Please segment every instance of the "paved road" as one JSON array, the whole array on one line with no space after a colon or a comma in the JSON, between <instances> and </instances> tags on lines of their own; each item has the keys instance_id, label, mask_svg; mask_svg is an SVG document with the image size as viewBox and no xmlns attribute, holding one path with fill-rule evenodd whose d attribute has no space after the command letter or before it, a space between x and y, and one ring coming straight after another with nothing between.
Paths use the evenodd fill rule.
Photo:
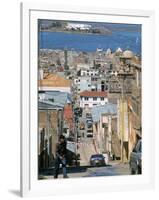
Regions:
<instances>
[{"instance_id":1,"label":"paved road","mask_svg":"<svg viewBox=\"0 0 159 200\"><path fill-rule=\"evenodd\" d=\"M78 144L78 152L80 155L80 166L87 165L89 165L89 163L91 155L96 154L95 147L93 143L93 139L91 138L81 138L80 142Z\"/></svg>"},{"instance_id":2,"label":"paved road","mask_svg":"<svg viewBox=\"0 0 159 200\"><path fill-rule=\"evenodd\" d=\"M87 111L83 110L82 117L79 117L79 125L82 121L85 125L85 126L84 130L82 130L78 129L78 131L81 136L81 138L79 138L78 145L78 149L77 151L80 155L80 164L81 166L85 165L89 165L91 155L95 154L97 153L93 140L93 138L87 138L87 129L86 116L86 112Z\"/></svg>"},{"instance_id":3,"label":"paved road","mask_svg":"<svg viewBox=\"0 0 159 200\"><path fill-rule=\"evenodd\" d=\"M130 165L126 164L115 163L113 164L108 166L100 167L89 167L89 166L84 168L84 167L79 168L70 170L68 170L68 174L69 178L89 177L109 176L127 175L130 175L129 166ZM41 175L40 178L43 179L53 179L53 175L51 174L47 175ZM60 174L59 176L60 180L62 178L62 174Z\"/></svg>"},{"instance_id":4,"label":"paved road","mask_svg":"<svg viewBox=\"0 0 159 200\"><path fill-rule=\"evenodd\" d=\"M129 175L130 173L129 169L129 165L127 164L116 164L116 165L104 167L96 168L90 168L86 171L88 171L88 175L84 176L87 177L91 177L106 176L112 176L125 175Z\"/></svg>"}]
</instances>

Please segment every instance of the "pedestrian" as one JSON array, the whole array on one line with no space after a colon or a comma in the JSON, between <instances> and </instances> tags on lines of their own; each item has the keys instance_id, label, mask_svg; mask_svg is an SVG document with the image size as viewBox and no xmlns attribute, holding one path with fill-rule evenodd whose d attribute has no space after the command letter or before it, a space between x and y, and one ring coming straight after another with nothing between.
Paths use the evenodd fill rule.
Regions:
<instances>
[{"instance_id":1,"label":"pedestrian","mask_svg":"<svg viewBox=\"0 0 159 200\"><path fill-rule=\"evenodd\" d=\"M54 177L55 179L58 178L59 171L60 165L60 164L62 165L63 173L63 178L68 178L66 168L66 151L67 153L66 147L67 143L65 138L64 135L60 135L59 137L59 141L56 146L56 151L55 156L56 154L55 163L55 172Z\"/></svg>"}]
</instances>

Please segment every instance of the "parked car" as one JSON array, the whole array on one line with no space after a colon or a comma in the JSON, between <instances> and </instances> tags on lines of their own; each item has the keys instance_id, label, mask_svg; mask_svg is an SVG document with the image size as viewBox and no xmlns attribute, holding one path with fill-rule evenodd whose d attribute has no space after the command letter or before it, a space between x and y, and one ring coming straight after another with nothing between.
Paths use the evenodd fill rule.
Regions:
<instances>
[{"instance_id":1,"label":"parked car","mask_svg":"<svg viewBox=\"0 0 159 200\"><path fill-rule=\"evenodd\" d=\"M86 113L86 118L89 119L91 118L92 120L92 116L91 113Z\"/></svg>"},{"instance_id":2,"label":"parked car","mask_svg":"<svg viewBox=\"0 0 159 200\"><path fill-rule=\"evenodd\" d=\"M90 120L87 119L86 122L88 124L92 124L93 123L92 120L88 119Z\"/></svg>"},{"instance_id":3,"label":"parked car","mask_svg":"<svg viewBox=\"0 0 159 200\"><path fill-rule=\"evenodd\" d=\"M92 128L92 123L88 123L87 126L88 129Z\"/></svg>"},{"instance_id":4,"label":"parked car","mask_svg":"<svg viewBox=\"0 0 159 200\"><path fill-rule=\"evenodd\" d=\"M92 133L88 133L87 131L87 138L93 138L93 131Z\"/></svg>"},{"instance_id":5,"label":"parked car","mask_svg":"<svg viewBox=\"0 0 159 200\"><path fill-rule=\"evenodd\" d=\"M93 135L93 131L92 126L91 128L87 128L87 134L86 132L87 136L87 137L91 137L92 139Z\"/></svg>"},{"instance_id":6,"label":"parked car","mask_svg":"<svg viewBox=\"0 0 159 200\"><path fill-rule=\"evenodd\" d=\"M142 172L142 141L141 139L139 140L138 141L133 149L133 150L130 155L130 164L129 162L130 166L130 170L131 174L141 174Z\"/></svg>"},{"instance_id":7,"label":"parked car","mask_svg":"<svg viewBox=\"0 0 159 200\"><path fill-rule=\"evenodd\" d=\"M91 156L90 159L90 165L93 166L102 166L106 165L105 160L105 156L104 158L103 154L95 154Z\"/></svg>"},{"instance_id":8,"label":"parked car","mask_svg":"<svg viewBox=\"0 0 159 200\"><path fill-rule=\"evenodd\" d=\"M80 117L82 117L82 108L75 108L74 110L74 114Z\"/></svg>"}]
</instances>

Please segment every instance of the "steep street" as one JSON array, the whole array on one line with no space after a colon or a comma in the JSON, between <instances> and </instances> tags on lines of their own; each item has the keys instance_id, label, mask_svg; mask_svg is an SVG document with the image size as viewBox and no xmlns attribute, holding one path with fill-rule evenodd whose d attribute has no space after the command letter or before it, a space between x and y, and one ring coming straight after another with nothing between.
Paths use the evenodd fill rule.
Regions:
<instances>
[{"instance_id":1,"label":"steep street","mask_svg":"<svg viewBox=\"0 0 159 200\"><path fill-rule=\"evenodd\" d=\"M126 175L130 175L129 165L127 164L113 163L107 166L101 167L92 167L88 166L78 167L70 169L68 167L68 176L69 178L88 177L92 177L109 176L113 176ZM51 170L45 171L40 177L43 179L53 179L53 169L49 169ZM59 178L63 178L63 175L61 174L60 173Z\"/></svg>"}]
</instances>

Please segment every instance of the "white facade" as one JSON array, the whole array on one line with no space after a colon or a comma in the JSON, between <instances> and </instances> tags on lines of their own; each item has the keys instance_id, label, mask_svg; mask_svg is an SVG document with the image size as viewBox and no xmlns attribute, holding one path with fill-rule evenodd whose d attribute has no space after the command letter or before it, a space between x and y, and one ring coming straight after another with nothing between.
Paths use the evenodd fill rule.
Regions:
<instances>
[{"instance_id":1,"label":"white facade","mask_svg":"<svg viewBox=\"0 0 159 200\"><path fill-rule=\"evenodd\" d=\"M77 87L78 93L79 93L86 90L89 91L91 91L91 87L92 89L91 84L91 77L78 77L78 79L76 79L75 78L74 83Z\"/></svg>"},{"instance_id":2,"label":"white facade","mask_svg":"<svg viewBox=\"0 0 159 200\"><path fill-rule=\"evenodd\" d=\"M104 105L107 103L108 103L108 98L106 97L80 97L80 107L83 108L91 108L95 106Z\"/></svg>"},{"instance_id":3,"label":"white facade","mask_svg":"<svg viewBox=\"0 0 159 200\"><path fill-rule=\"evenodd\" d=\"M68 29L76 29L85 30L89 30L91 27L91 25L85 24L69 23L68 23L66 27Z\"/></svg>"},{"instance_id":4,"label":"white facade","mask_svg":"<svg viewBox=\"0 0 159 200\"><path fill-rule=\"evenodd\" d=\"M96 76L100 73L99 72L98 70L90 69L81 69L81 76Z\"/></svg>"},{"instance_id":5,"label":"white facade","mask_svg":"<svg viewBox=\"0 0 159 200\"><path fill-rule=\"evenodd\" d=\"M92 64L80 63L78 63L77 66L77 71L83 69L90 69L92 66Z\"/></svg>"}]
</instances>

